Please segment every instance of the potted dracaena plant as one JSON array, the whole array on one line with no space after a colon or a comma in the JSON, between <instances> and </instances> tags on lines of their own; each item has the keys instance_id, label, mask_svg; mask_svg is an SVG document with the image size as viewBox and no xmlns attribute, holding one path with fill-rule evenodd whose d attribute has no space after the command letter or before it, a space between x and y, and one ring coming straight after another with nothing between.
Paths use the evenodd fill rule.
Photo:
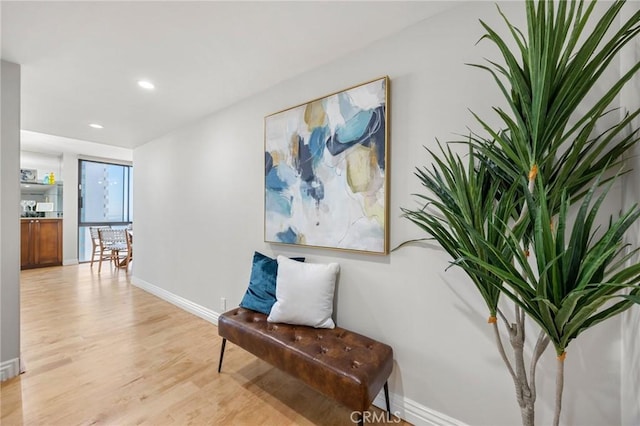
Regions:
<instances>
[{"instance_id":1,"label":"potted dracaena plant","mask_svg":"<svg viewBox=\"0 0 640 426\"><path fill-rule=\"evenodd\" d=\"M446 145L429 151L434 161L432 167L417 168L416 175L428 192L417 196L421 206L416 209L402 209L405 217L423 229L453 257L452 264L462 268L485 300L500 356L513 379L524 426L534 425L536 390L536 367L544 350L552 343L557 355L556 400L554 424L559 425L567 345L581 333L640 302L640 264L631 262L636 252L626 250L623 235L640 215L637 205L610 221L606 229L597 230L596 217L612 183L624 173L623 155L639 140L638 128L632 128L640 110L631 110L604 131L596 131L603 118L612 121L612 103L625 85L640 70L640 63L633 64L605 93L594 99L593 86L625 45L640 33L640 9L624 21L619 15L626 1L613 1L597 18L594 12L595 2L526 0L527 29L517 29L499 9L515 48L511 52L504 38L482 21L486 33L483 39L497 45L503 61L474 66L490 72L509 108L493 108L502 123L499 129L473 114L483 130L458 143L467 145L462 156ZM528 363L525 356L525 320L527 316L539 326L540 331ZM515 307L512 313L503 312L498 303L501 296L506 296ZM578 107L587 98L593 102L589 110L578 115ZM500 323L506 330L508 345L501 339ZM574 221L567 218L571 209L578 211Z\"/></svg>"}]
</instances>

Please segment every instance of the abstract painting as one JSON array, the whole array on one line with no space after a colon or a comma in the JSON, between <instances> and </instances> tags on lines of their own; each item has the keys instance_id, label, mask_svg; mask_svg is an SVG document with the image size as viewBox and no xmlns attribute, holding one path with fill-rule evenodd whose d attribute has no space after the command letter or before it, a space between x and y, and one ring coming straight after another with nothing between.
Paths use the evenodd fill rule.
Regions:
<instances>
[{"instance_id":1,"label":"abstract painting","mask_svg":"<svg viewBox=\"0 0 640 426\"><path fill-rule=\"evenodd\" d=\"M265 117L265 241L269 242L349 250L381 254L388 254L388 107L389 77L383 77Z\"/></svg>"}]
</instances>

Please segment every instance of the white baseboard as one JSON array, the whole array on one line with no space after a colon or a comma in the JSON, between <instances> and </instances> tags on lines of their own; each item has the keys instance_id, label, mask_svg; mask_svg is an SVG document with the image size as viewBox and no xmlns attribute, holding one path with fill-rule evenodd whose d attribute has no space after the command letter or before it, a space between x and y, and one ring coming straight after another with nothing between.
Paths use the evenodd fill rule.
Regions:
<instances>
[{"instance_id":1,"label":"white baseboard","mask_svg":"<svg viewBox=\"0 0 640 426\"><path fill-rule=\"evenodd\" d=\"M468 426L467 424L416 402L406 397L389 392L389 398L391 405L391 414L392 414L408 422L417 426ZM373 401L373 405L383 410L387 410L387 404L384 399L384 392L380 391L378 395Z\"/></svg>"},{"instance_id":2,"label":"white baseboard","mask_svg":"<svg viewBox=\"0 0 640 426\"><path fill-rule=\"evenodd\" d=\"M8 360L0 363L0 381L4 381L10 379L19 375L20 373L20 358L13 358L15 359Z\"/></svg>"},{"instance_id":3,"label":"white baseboard","mask_svg":"<svg viewBox=\"0 0 640 426\"><path fill-rule=\"evenodd\" d=\"M71 265L75 265L80 263L79 262L77 258L75 259L63 259L63 263L62 261L63 266Z\"/></svg>"},{"instance_id":4,"label":"white baseboard","mask_svg":"<svg viewBox=\"0 0 640 426\"><path fill-rule=\"evenodd\" d=\"M204 307L180 296L174 294L166 290L145 281L137 277L134 276L130 279L132 284L148 292L193 314L203 319L212 323L217 326L218 322L219 313Z\"/></svg>"},{"instance_id":5,"label":"white baseboard","mask_svg":"<svg viewBox=\"0 0 640 426\"><path fill-rule=\"evenodd\" d=\"M467 426L466 424L437 411L433 410L410 399L396 394L390 393L390 400L392 413L417 426ZM212 323L217 326L218 322L218 318L220 314L177 295L134 276L131 279L132 284L154 295L191 313ZM382 390L372 403L385 411L386 405L384 398L384 394Z\"/></svg>"},{"instance_id":6,"label":"white baseboard","mask_svg":"<svg viewBox=\"0 0 640 426\"><path fill-rule=\"evenodd\" d=\"M423 405L401 395L394 394L390 392L390 397L391 413L412 424L418 426L468 426L467 424ZM373 401L373 405L386 411L386 404L382 390Z\"/></svg>"}]
</instances>

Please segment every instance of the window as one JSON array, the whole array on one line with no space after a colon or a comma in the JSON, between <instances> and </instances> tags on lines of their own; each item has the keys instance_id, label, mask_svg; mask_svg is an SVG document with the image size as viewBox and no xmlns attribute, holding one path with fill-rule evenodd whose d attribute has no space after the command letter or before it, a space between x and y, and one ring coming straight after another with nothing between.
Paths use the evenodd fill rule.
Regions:
<instances>
[{"instance_id":1,"label":"window","mask_svg":"<svg viewBox=\"0 0 640 426\"><path fill-rule=\"evenodd\" d=\"M132 206L132 189L133 167L125 165L85 160L79 160L79 188L78 195L79 215L78 233L79 243L79 262L91 261L92 247L89 231L89 226L104 226L109 225L115 228L128 226L133 223Z\"/></svg>"}]
</instances>

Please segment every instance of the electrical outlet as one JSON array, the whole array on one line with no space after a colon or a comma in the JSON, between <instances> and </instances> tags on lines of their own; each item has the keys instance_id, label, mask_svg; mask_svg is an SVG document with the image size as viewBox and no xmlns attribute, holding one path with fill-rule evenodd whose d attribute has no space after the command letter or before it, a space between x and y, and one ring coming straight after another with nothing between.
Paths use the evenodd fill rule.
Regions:
<instances>
[{"instance_id":1,"label":"electrical outlet","mask_svg":"<svg viewBox=\"0 0 640 426\"><path fill-rule=\"evenodd\" d=\"M220 307L223 312L227 311L226 310L226 298L222 297L220 300Z\"/></svg>"}]
</instances>

